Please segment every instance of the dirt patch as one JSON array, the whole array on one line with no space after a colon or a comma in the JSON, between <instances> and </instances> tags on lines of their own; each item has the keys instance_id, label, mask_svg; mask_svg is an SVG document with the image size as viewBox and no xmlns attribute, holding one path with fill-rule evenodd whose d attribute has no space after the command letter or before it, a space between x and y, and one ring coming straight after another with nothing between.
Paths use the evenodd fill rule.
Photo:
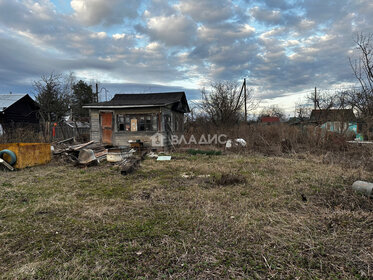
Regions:
<instances>
[{"instance_id":1,"label":"dirt patch","mask_svg":"<svg viewBox=\"0 0 373 280\"><path fill-rule=\"evenodd\" d=\"M247 181L245 177L239 174L227 173L223 173L223 174L215 176L212 179L212 183L217 184L215 185L225 186L230 185L245 184Z\"/></svg>"}]
</instances>

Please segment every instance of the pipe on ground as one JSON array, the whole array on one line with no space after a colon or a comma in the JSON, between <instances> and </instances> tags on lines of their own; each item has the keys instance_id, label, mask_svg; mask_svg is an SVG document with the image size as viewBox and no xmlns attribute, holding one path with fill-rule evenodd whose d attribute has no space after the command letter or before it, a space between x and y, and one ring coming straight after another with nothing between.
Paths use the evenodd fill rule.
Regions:
<instances>
[{"instance_id":1,"label":"pipe on ground","mask_svg":"<svg viewBox=\"0 0 373 280\"><path fill-rule=\"evenodd\" d=\"M373 198L373 183L371 183L363 181L355 181L352 186L352 189L370 198Z\"/></svg>"}]
</instances>

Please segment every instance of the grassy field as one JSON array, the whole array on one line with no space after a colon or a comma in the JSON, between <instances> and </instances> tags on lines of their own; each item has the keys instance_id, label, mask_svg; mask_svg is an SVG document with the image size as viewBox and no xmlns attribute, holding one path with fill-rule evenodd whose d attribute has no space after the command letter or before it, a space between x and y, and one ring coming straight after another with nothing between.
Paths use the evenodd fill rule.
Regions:
<instances>
[{"instance_id":1,"label":"grassy field","mask_svg":"<svg viewBox=\"0 0 373 280\"><path fill-rule=\"evenodd\" d=\"M373 181L373 174L359 169L345 169L337 165L325 165L317 158L290 158L232 155L211 156L176 154L171 162L157 162L151 159L145 160L139 170L125 177L108 163L86 169L54 164L12 172L0 172L0 274L3 279L228 279L317 279L370 279L373 275L373 202L352 192L349 187L357 179Z\"/></svg>"}]
</instances>

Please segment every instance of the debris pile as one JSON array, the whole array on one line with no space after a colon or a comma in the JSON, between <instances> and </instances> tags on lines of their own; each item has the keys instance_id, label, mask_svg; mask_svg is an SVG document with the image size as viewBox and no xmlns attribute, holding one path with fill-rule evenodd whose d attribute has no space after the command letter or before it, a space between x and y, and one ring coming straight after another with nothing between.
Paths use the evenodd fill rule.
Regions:
<instances>
[{"instance_id":1,"label":"debris pile","mask_svg":"<svg viewBox=\"0 0 373 280\"><path fill-rule=\"evenodd\" d=\"M75 145L70 145L66 144L66 140L55 145L52 150L55 157L62 161L70 163L80 167L85 167L99 164L101 162L106 160L108 162L113 164L119 168L121 174L126 175L133 172L135 170L140 166L140 162L146 158L147 151L140 149L122 148L118 147L112 148L107 148L103 145L92 141L86 143Z\"/></svg>"},{"instance_id":2,"label":"debris pile","mask_svg":"<svg viewBox=\"0 0 373 280\"><path fill-rule=\"evenodd\" d=\"M138 153L136 150L132 149L128 152L131 154L125 154L125 158L116 164L119 166L121 174L123 175L127 175L131 173L136 170L140 166L140 162L145 159L145 157L147 153L147 151L141 151L141 149Z\"/></svg>"},{"instance_id":3,"label":"debris pile","mask_svg":"<svg viewBox=\"0 0 373 280\"><path fill-rule=\"evenodd\" d=\"M106 159L108 151L103 145L93 142L95 141L91 141L86 143L75 145L69 145L65 142L61 142L57 143L52 149L54 156L65 162L68 162L83 166L95 165L101 161Z\"/></svg>"}]
</instances>

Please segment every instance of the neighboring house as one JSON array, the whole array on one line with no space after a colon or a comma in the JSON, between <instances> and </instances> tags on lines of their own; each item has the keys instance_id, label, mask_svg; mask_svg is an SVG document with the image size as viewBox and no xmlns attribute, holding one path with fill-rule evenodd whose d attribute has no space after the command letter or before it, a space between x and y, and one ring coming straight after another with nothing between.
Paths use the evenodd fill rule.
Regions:
<instances>
[{"instance_id":1,"label":"neighboring house","mask_svg":"<svg viewBox=\"0 0 373 280\"><path fill-rule=\"evenodd\" d=\"M260 118L260 123L265 124L269 124L280 123L280 118L278 117L264 116Z\"/></svg>"},{"instance_id":2,"label":"neighboring house","mask_svg":"<svg viewBox=\"0 0 373 280\"><path fill-rule=\"evenodd\" d=\"M30 125L35 125L39 124L39 112L40 106L27 94L0 94L0 123L5 131L7 128L22 127Z\"/></svg>"},{"instance_id":3,"label":"neighboring house","mask_svg":"<svg viewBox=\"0 0 373 280\"><path fill-rule=\"evenodd\" d=\"M356 117L352 109L323 109L321 110L312 110L310 118L310 123L313 123L329 131L338 133L353 132L358 138L360 133Z\"/></svg>"},{"instance_id":4,"label":"neighboring house","mask_svg":"<svg viewBox=\"0 0 373 280\"><path fill-rule=\"evenodd\" d=\"M91 129L90 136L91 140L97 141L104 144L120 146L128 146L130 141L135 141L140 140L145 146L160 147L168 147L170 144L170 139L173 134L181 135L184 130L184 113L190 112L186 96L184 92L169 92L165 93L127 94L116 94L111 101L89 104L82 107L89 109Z\"/></svg>"},{"instance_id":5,"label":"neighboring house","mask_svg":"<svg viewBox=\"0 0 373 280\"><path fill-rule=\"evenodd\" d=\"M291 117L287 122L287 124L294 126L302 126L307 123L308 123L309 119L310 118L303 118L295 117Z\"/></svg>"}]
</instances>

